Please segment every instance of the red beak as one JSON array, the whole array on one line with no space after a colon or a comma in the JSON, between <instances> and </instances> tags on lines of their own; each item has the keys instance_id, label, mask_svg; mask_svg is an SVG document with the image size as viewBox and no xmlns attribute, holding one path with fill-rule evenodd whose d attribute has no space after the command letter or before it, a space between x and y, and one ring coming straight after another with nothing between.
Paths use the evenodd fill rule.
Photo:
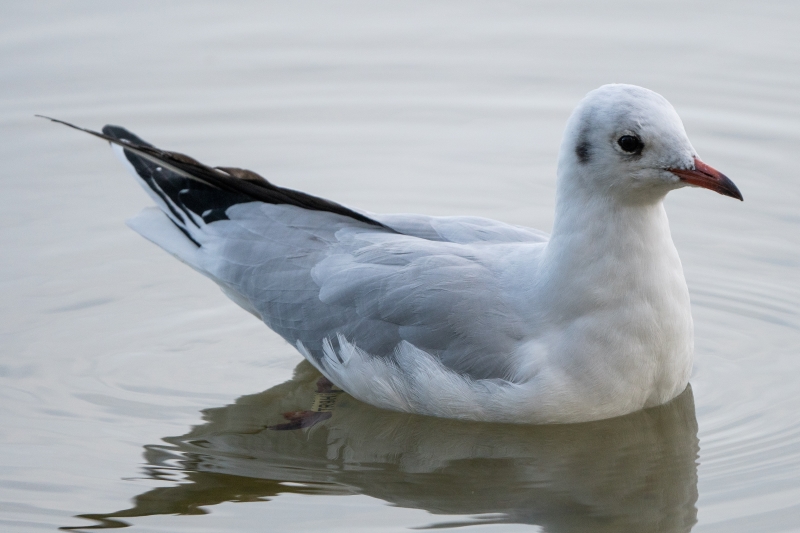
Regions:
<instances>
[{"instance_id":1,"label":"red beak","mask_svg":"<svg viewBox=\"0 0 800 533\"><path fill-rule=\"evenodd\" d=\"M741 193L733 182L723 174L695 157L694 159L695 169L667 169L678 177L684 182L690 185L709 189L718 193L738 199L743 200Z\"/></svg>"}]
</instances>

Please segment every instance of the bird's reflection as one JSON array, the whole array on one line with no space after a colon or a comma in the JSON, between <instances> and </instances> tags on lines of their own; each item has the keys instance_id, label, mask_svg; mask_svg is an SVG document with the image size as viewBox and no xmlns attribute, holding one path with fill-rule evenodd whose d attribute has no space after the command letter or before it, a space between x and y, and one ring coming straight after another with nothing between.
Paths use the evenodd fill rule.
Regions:
<instances>
[{"instance_id":1,"label":"bird's reflection","mask_svg":"<svg viewBox=\"0 0 800 533\"><path fill-rule=\"evenodd\" d=\"M542 426L479 424L388 412L363 404L345 394L339 395L329 417L318 405L332 400L329 394L320 399L317 371L304 361L296 369L293 379L264 392L239 398L234 404L205 411L205 422L183 436L166 438L166 444L146 447L147 473L153 478L176 482L174 486L153 489L136 497L133 508L107 514L80 515L100 522L85 529L126 526L122 518L167 514L203 514L204 508L225 502L266 501L282 493L342 495L363 493L398 506L422 509L443 517L431 527L470 525L468 521L447 519L447 515L474 516L474 523L519 523L540 525L545 531L686 532L696 521L698 439L691 389L664 406L605 421L574 425Z\"/></svg>"}]
</instances>

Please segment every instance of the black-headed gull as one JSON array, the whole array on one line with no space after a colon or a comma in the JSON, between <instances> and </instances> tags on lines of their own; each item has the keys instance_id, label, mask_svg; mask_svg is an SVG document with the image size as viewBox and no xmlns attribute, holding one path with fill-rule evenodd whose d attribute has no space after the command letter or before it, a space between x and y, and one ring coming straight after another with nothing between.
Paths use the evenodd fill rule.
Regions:
<instances>
[{"instance_id":1,"label":"black-headed gull","mask_svg":"<svg viewBox=\"0 0 800 533\"><path fill-rule=\"evenodd\" d=\"M556 209L552 235L477 217L436 217L420 215L380 215L359 211L307 194L275 186L250 170L208 167L184 155L157 149L119 126L106 126L99 136L107 140L157 204L128 221L134 230L215 282L234 301L286 339L328 379L358 399L383 408L444 417L518 423L567 423L609 418L667 402L685 389L693 362L693 329L688 290L662 202L667 192L691 184L742 200L740 192L727 177L699 160L674 109L661 95L638 86L613 84L591 91L570 116L559 152Z\"/></svg>"}]
</instances>

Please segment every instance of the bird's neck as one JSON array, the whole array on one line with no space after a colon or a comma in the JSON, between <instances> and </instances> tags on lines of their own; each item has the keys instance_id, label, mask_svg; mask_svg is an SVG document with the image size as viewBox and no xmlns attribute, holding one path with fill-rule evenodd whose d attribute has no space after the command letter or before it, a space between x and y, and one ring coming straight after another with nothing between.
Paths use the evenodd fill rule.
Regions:
<instances>
[{"instance_id":1,"label":"bird's neck","mask_svg":"<svg viewBox=\"0 0 800 533\"><path fill-rule=\"evenodd\" d=\"M559 302L553 307L570 316L585 309L588 304L603 307L623 306L632 298L653 300L655 304L675 293L686 294L681 264L672 240L662 197L649 201L625 202L606 195L584 191L577 187L569 190L559 187L553 232L543 257L541 273L548 281L548 299Z\"/></svg>"}]
</instances>

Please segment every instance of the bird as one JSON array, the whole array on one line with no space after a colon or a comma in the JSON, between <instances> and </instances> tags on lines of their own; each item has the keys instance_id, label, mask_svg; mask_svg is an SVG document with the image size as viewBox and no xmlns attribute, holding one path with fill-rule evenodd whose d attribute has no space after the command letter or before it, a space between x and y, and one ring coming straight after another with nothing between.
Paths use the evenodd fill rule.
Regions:
<instances>
[{"instance_id":1,"label":"bird","mask_svg":"<svg viewBox=\"0 0 800 533\"><path fill-rule=\"evenodd\" d=\"M98 132L50 119L109 141L114 152L156 203L126 222L131 228L218 285L228 297L292 344L329 382L359 400L384 409L453 419L524 424L576 423L612 418L669 402L687 387L693 363L693 325L689 293L663 203L668 192L690 185L744 200L734 182L699 158L674 107L659 93L630 84L607 84L587 93L568 118L558 154L554 223L550 233L474 216L432 216L417 214L377 214L276 185L252 171L233 167L211 167L183 154L159 149L120 126L108 125Z\"/></svg>"}]
</instances>

